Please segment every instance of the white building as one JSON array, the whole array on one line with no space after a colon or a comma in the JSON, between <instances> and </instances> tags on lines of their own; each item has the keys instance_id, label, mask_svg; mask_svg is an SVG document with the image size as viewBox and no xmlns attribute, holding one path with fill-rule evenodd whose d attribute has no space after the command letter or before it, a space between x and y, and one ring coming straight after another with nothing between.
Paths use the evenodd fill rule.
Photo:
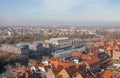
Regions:
<instances>
[{"instance_id":1,"label":"white building","mask_svg":"<svg viewBox=\"0 0 120 78\"><path fill-rule=\"evenodd\" d=\"M55 45L67 45L72 44L72 40L68 39L70 38L63 37L61 38L52 38L48 41L51 43Z\"/></svg>"}]
</instances>

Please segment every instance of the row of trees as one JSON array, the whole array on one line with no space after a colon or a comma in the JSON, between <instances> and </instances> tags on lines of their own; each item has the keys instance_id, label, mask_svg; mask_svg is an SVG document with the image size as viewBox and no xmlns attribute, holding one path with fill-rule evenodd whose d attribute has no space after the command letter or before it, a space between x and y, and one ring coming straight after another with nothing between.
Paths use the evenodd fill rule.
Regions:
<instances>
[{"instance_id":1,"label":"row of trees","mask_svg":"<svg viewBox=\"0 0 120 78\"><path fill-rule=\"evenodd\" d=\"M1 39L0 42L1 43L13 44L21 42L29 42L41 40L49 40L51 38L57 38L62 37L75 38L84 38L82 39L87 38L91 38L94 36L92 35L88 35L77 33L72 35L68 34L62 35L58 33L56 34L48 34L40 36L36 35L38 36L34 35L23 35L16 37L10 37L5 39Z\"/></svg>"}]
</instances>

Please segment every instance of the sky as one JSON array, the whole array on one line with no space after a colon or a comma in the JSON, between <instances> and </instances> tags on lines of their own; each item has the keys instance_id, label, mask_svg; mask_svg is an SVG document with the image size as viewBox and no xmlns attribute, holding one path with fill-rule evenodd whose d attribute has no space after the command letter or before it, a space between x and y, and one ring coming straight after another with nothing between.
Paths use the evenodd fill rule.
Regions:
<instances>
[{"instance_id":1,"label":"sky","mask_svg":"<svg viewBox=\"0 0 120 78\"><path fill-rule=\"evenodd\" d=\"M93 24L98 25L120 25L120 0L0 0L0 25L12 25L16 26L19 25L82 25L86 24L89 25Z\"/></svg>"}]
</instances>

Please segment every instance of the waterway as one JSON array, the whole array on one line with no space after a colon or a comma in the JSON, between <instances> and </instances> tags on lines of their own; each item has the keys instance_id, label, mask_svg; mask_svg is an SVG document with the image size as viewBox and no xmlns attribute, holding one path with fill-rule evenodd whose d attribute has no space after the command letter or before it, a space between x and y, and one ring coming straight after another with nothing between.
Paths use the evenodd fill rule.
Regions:
<instances>
[{"instance_id":1,"label":"waterway","mask_svg":"<svg viewBox=\"0 0 120 78\"><path fill-rule=\"evenodd\" d=\"M86 50L84 49L90 45L90 43L86 43L88 44L82 44L76 47L72 48L68 50L63 49L65 50L58 50L53 53L53 57L63 57L71 55L73 52L78 51L76 52L80 52L84 50Z\"/></svg>"}]
</instances>

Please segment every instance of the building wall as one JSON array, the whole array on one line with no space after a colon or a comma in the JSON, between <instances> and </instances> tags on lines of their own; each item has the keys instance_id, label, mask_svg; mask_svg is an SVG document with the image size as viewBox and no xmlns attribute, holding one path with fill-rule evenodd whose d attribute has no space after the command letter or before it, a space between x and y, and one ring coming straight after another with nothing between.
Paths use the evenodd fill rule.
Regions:
<instances>
[{"instance_id":1,"label":"building wall","mask_svg":"<svg viewBox=\"0 0 120 78\"><path fill-rule=\"evenodd\" d=\"M79 73L75 78L83 78Z\"/></svg>"},{"instance_id":2,"label":"building wall","mask_svg":"<svg viewBox=\"0 0 120 78\"><path fill-rule=\"evenodd\" d=\"M62 75L63 77L64 78L70 78L70 77L66 71L65 70L64 68L58 75Z\"/></svg>"},{"instance_id":3,"label":"building wall","mask_svg":"<svg viewBox=\"0 0 120 78\"><path fill-rule=\"evenodd\" d=\"M57 41L57 45L65 45L72 44L72 41L69 39L65 39L63 40L59 40Z\"/></svg>"},{"instance_id":4,"label":"building wall","mask_svg":"<svg viewBox=\"0 0 120 78\"><path fill-rule=\"evenodd\" d=\"M114 49L112 57L114 59L120 59L120 51L115 51Z\"/></svg>"},{"instance_id":5,"label":"building wall","mask_svg":"<svg viewBox=\"0 0 120 78\"><path fill-rule=\"evenodd\" d=\"M55 78L55 74L53 73L51 69L50 68L46 74L46 78Z\"/></svg>"},{"instance_id":6,"label":"building wall","mask_svg":"<svg viewBox=\"0 0 120 78\"><path fill-rule=\"evenodd\" d=\"M40 55L41 55L43 51L43 47L41 43L32 43L34 44L29 44L29 48L30 52L29 50L29 56Z\"/></svg>"}]
</instances>

